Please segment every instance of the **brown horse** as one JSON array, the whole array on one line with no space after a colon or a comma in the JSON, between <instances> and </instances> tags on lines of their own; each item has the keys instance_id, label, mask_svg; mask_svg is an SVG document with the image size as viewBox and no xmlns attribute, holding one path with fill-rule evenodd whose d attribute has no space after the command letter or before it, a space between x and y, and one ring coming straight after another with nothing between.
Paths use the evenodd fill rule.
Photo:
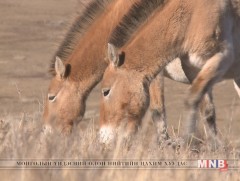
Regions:
<instances>
[{"instance_id":1,"label":"brown horse","mask_svg":"<svg viewBox=\"0 0 240 181\"><path fill-rule=\"evenodd\" d=\"M171 62L165 67L164 71L157 75L151 83L149 89L149 95L150 101L149 106L152 113L152 119L154 122L157 130L157 134L158 142L160 143L168 138L165 108L164 93L164 81L163 76L175 81L180 82L185 84L189 84L192 82L192 78L199 72L191 68L191 65L185 64L178 58ZM131 111L130 103L131 98L128 97L128 94L124 94L124 98L119 101L114 98L111 101L113 102L102 102L102 106L105 108L101 111L100 132L100 141L104 143L108 143L112 141L116 133L116 129L118 129L121 124L123 120L129 120L129 116L128 112ZM212 94L210 90L204 97L201 103L201 113L205 118L210 129L210 136L213 137L217 132L215 118L215 107L213 101ZM105 115L106 107L109 106L112 108L116 108L124 102L121 101L125 101L123 109L116 110L117 114L113 114L118 118L107 118L112 113ZM105 86L105 77L102 86L102 91L103 95L109 94L109 89L104 89ZM134 118L140 125L143 114L139 116ZM129 132L134 132L134 129L130 128ZM127 132L126 136L130 134ZM107 78L106 82L108 82ZM111 120L113 121L106 121Z\"/></svg>"},{"instance_id":2,"label":"brown horse","mask_svg":"<svg viewBox=\"0 0 240 181\"><path fill-rule=\"evenodd\" d=\"M111 63L106 70L104 76L102 86L103 97L101 102L100 123L103 130L104 134L108 133L110 138L113 132L112 129L122 121L127 120L127 132L131 132L135 131L148 106L149 98L149 84L158 73L171 61L177 57L181 57L183 64L183 69L193 73L193 81L186 100L186 104L189 111L187 122L187 135L190 136L195 132L197 112L196 111L199 107L202 99L206 93L211 92L213 85L217 82L225 78L233 78L235 82L235 87L239 95L240 87L240 54L239 50L240 44L240 20L239 1L223 0L218 1L210 0L198 0L194 1L182 0L171 0L162 2L161 8L152 15L148 22L141 26L141 18L131 17L124 18L118 27L113 31L108 48L108 56ZM128 21L134 21L136 25L127 29ZM133 36L129 38L131 32L135 32Z\"/></svg>"},{"instance_id":3,"label":"brown horse","mask_svg":"<svg viewBox=\"0 0 240 181\"><path fill-rule=\"evenodd\" d=\"M108 62L104 61L105 53L102 47L106 44L109 34L127 10L133 5L135 11L131 11L131 16L137 15L140 11L145 15L141 19L143 22L160 3L160 1L146 1L146 0L126 2L118 0L97 0L88 6L82 16L78 17L66 37L56 54L57 58L52 61L50 72L51 71L53 75L53 78L50 84L48 94L48 99L46 102L43 118L46 125L50 125L55 120L64 133L70 132L74 122L80 121L85 111L85 104L88 94L97 83L101 80L104 71ZM160 140L168 138L166 131L166 123L163 90L163 79L160 74L150 85L150 107L152 114L152 118L156 126L159 137ZM165 69L164 75L174 80L185 83L189 83L189 82L182 69L180 61L176 60ZM209 100L211 99L206 99L206 105L211 108L214 108ZM214 120L214 114L208 116L209 120ZM127 25L135 26L135 23L130 23ZM207 112L214 113L214 109ZM111 16L116 18L109 20ZM50 128L52 127L46 126L44 128Z\"/></svg>"},{"instance_id":4,"label":"brown horse","mask_svg":"<svg viewBox=\"0 0 240 181\"><path fill-rule=\"evenodd\" d=\"M115 0L96 0L87 7L83 15L76 19L76 20L56 54L57 58L52 61L51 70L53 77L49 86L47 99L44 111L43 118L45 124L45 128L51 128L47 126L56 122L62 132L67 133L71 132L73 124L81 120L85 111L86 100L89 94L96 84L101 80L108 63L105 59L106 55L105 51L109 36L114 27L119 23L121 19L131 6L136 6L146 15L150 14L162 1L155 1L147 3L143 0L133 0L129 1ZM154 113L163 108L154 103ZM155 119L164 119L164 112L162 115L154 116ZM152 89L158 89L160 84L155 85L152 86ZM158 93L153 96L157 99ZM148 16L145 16L142 20L144 21ZM137 12L133 12L132 15L136 15ZM137 2L141 2L138 6ZM135 26L133 22L131 26Z\"/></svg>"}]
</instances>

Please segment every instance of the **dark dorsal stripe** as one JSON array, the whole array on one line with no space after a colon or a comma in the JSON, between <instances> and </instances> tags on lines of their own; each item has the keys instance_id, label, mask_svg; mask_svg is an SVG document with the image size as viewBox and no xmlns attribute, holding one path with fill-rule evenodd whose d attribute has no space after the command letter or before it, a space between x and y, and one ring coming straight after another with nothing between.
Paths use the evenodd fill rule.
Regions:
<instances>
[{"instance_id":1,"label":"dark dorsal stripe","mask_svg":"<svg viewBox=\"0 0 240 181\"><path fill-rule=\"evenodd\" d=\"M77 17L72 25L63 41L59 47L52 60L50 66L50 72L55 75L55 57L57 56L61 58L64 62L68 57L72 53L83 34L87 31L88 27L93 23L97 16L102 12L103 12L106 6L114 0L95 0L90 3L82 14L78 17Z\"/></svg>"},{"instance_id":2,"label":"dark dorsal stripe","mask_svg":"<svg viewBox=\"0 0 240 181\"><path fill-rule=\"evenodd\" d=\"M155 10L162 5L163 5L166 0L141 0L141 1L133 5L129 11L123 18L119 24L114 30L111 35L110 38L109 42L116 46L120 48L121 47L130 39L132 35L145 21L153 12Z\"/></svg>"}]
</instances>

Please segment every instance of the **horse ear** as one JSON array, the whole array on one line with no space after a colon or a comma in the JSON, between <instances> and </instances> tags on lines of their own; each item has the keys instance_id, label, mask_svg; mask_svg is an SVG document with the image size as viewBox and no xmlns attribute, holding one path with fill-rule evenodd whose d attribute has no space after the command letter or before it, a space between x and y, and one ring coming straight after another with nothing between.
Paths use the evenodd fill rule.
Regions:
<instances>
[{"instance_id":1,"label":"horse ear","mask_svg":"<svg viewBox=\"0 0 240 181\"><path fill-rule=\"evenodd\" d=\"M55 67L56 75L60 77L61 78L63 78L65 74L66 70L66 68L62 60L57 56L56 59L55 63Z\"/></svg>"},{"instance_id":2,"label":"horse ear","mask_svg":"<svg viewBox=\"0 0 240 181\"><path fill-rule=\"evenodd\" d=\"M118 67L119 65L119 59L120 61L119 57L118 50L113 44L109 43L108 44L108 58L110 62L108 62L114 66L114 67Z\"/></svg>"}]
</instances>

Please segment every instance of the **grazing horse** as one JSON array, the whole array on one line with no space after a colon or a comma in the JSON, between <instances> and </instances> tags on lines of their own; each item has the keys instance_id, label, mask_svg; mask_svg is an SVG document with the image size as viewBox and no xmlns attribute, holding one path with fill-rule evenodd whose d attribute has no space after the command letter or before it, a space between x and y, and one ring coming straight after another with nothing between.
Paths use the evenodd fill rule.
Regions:
<instances>
[{"instance_id":1,"label":"grazing horse","mask_svg":"<svg viewBox=\"0 0 240 181\"><path fill-rule=\"evenodd\" d=\"M234 79L235 87L239 95L240 89L240 54L239 50L240 44L240 13L239 0L197 0L193 1L183 0L169 0L163 2L143 26L140 12L138 16L131 16L125 17L113 32L109 41L108 50L108 58L110 63L104 74L102 85L102 96L100 112L100 132L108 132L108 137L112 137L113 130L122 120L127 120L127 127L125 130L127 134L135 131L149 104L149 84L159 73L163 68L176 58L180 56L183 67L189 75L193 75L191 80L192 84L186 99L186 106L188 109L188 116L186 124L186 133L188 138L195 133L197 112L201 101L206 93L211 92L212 88L215 83L224 79ZM136 25L128 27L128 25L132 20ZM135 35L129 36L133 31Z\"/></svg>"},{"instance_id":2,"label":"grazing horse","mask_svg":"<svg viewBox=\"0 0 240 181\"><path fill-rule=\"evenodd\" d=\"M49 86L47 99L44 110L43 117L45 128L51 128L52 123L58 124L60 131L67 134L71 132L73 124L81 120L85 111L86 99L93 88L99 83L109 62L105 60L106 54L106 47L110 34L114 28L119 23L121 19L136 2L144 2L140 8L145 14L150 14L162 1L155 1L147 3L143 0L133 0L129 1L115 0L96 0L89 5L80 17L78 17L66 37L56 54L56 59L52 60L50 70L53 76ZM159 111L163 108L153 101L158 100L159 94L154 94L154 100L152 100L154 119L164 119L164 112L160 115ZM152 85L151 89L159 89L159 83L157 82L156 86ZM147 19L146 15L142 20Z\"/></svg>"}]
</instances>

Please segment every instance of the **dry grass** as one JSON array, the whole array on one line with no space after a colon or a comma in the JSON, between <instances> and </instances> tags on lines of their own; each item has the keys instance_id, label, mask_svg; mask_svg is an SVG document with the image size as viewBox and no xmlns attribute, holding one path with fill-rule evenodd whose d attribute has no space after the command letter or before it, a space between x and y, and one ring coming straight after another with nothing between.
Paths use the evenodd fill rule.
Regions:
<instances>
[{"instance_id":1,"label":"dry grass","mask_svg":"<svg viewBox=\"0 0 240 181\"><path fill-rule=\"evenodd\" d=\"M83 130L81 124L74 130L73 134L68 137L61 135L56 132L51 134L43 134L41 127L40 112L32 115L23 115L14 118L10 116L3 119L0 123L0 155L1 159L28 159L32 158L51 159L105 159L164 159L162 160L171 159L177 160L205 158L218 159L239 159L239 151L236 146L232 144L229 140L224 140L224 150L221 146L218 150L213 151L206 146L207 142L202 145L199 152L182 149L177 147L167 146L160 147L157 143L152 124L147 123L140 129L138 134L134 137L130 145L127 146L120 141L113 145L108 147L101 145L98 141L97 128L91 120ZM54 169L34 170L29 169L27 170L0 170L1 176L1 180L32 180L101 180L164 180L218 180L240 180L239 173L237 170L230 170L226 172L203 170L179 170L167 169L163 170L155 169L88 169L80 170ZM179 140L178 129L171 128L170 131L173 140Z\"/></svg>"}]
</instances>

